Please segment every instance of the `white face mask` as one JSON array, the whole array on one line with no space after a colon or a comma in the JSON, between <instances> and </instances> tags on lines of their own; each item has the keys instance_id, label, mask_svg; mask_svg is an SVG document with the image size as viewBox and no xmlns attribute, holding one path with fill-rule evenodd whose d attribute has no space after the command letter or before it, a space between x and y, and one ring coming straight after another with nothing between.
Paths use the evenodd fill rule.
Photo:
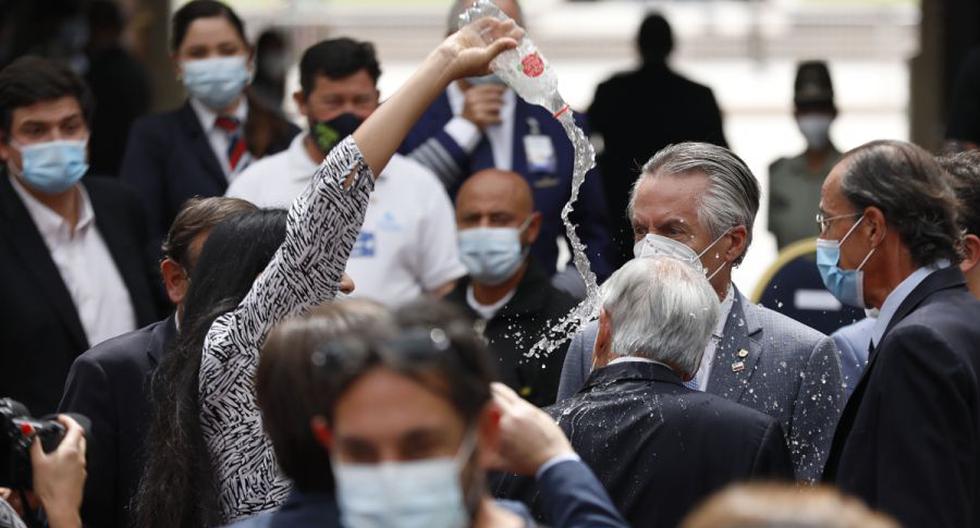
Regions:
<instances>
[{"instance_id":1,"label":"white face mask","mask_svg":"<svg viewBox=\"0 0 980 528\"><path fill-rule=\"evenodd\" d=\"M471 519L462 487L461 474L476 447L476 433L468 433L455 456L404 462L387 462L379 464L350 464L334 460L332 465L336 483L336 493L341 513L342 525L346 528L463 528L469 526Z\"/></svg>"},{"instance_id":2,"label":"white face mask","mask_svg":"<svg viewBox=\"0 0 980 528\"><path fill-rule=\"evenodd\" d=\"M807 143L809 149L814 150L821 150L825 148L829 145L829 131L833 118L830 114L805 114L797 117L797 123L799 128Z\"/></svg>"},{"instance_id":3,"label":"white face mask","mask_svg":"<svg viewBox=\"0 0 980 528\"><path fill-rule=\"evenodd\" d=\"M634 257L639 258L648 258L662 256L674 258L690 264L700 272L705 273L709 281L728 263L724 262L717 268L709 274L704 268L700 259L731 230L727 230L707 246L698 254L687 245L673 239L650 233L634 245Z\"/></svg>"}]
</instances>

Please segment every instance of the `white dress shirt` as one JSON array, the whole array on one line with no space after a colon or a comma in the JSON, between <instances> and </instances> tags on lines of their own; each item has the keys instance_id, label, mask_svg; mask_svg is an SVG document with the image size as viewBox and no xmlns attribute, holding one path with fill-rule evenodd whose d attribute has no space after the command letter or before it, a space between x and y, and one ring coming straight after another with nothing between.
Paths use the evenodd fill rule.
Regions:
<instances>
[{"instance_id":1,"label":"white dress shirt","mask_svg":"<svg viewBox=\"0 0 980 528\"><path fill-rule=\"evenodd\" d=\"M252 159L251 153L246 150L236 167L235 171L231 170L228 158L228 150L230 146L228 133L215 125L216 119L220 116L202 103L191 97L190 103L205 133L226 177L230 181L234 180L250 163ZM243 96L233 115L229 116L238 119L241 124L239 132L244 138L244 128L248 113L248 106L247 99Z\"/></svg>"},{"instance_id":2,"label":"white dress shirt","mask_svg":"<svg viewBox=\"0 0 980 528\"><path fill-rule=\"evenodd\" d=\"M516 103L516 95L512 89L506 89L503 96L503 105L500 111L501 123L489 126L483 131L489 142L493 153L495 167L502 170L513 170L513 148L514 126ZM461 88L455 83L451 83L447 90L447 94L450 106L455 117L446 124L445 130L464 151L471 153L479 142L481 131L476 125L461 116L464 104L465 96Z\"/></svg>"},{"instance_id":3,"label":"white dress shirt","mask_svg":"<svg viewBox=\"0 0 980 528\"><path fill-rule=\"evenodd\" d=\"M690 388L701 391L706 391L710 376L717 347L723 337L725 325L729 317L734 301L734 290L730 284L725 298L721 303L719 311L719 319L706 347L698 371L693 379L685 384Z\"/></svg>"},{"instance_id":4,"label":"white dress shirt","mask_svg":"<svg viewBox=\"0 0 980 528\"><path fill-rule=\"evenodd\" d=\"M84 186L78 184L80 205L78 221L73 231L65 219L36 199L11 175L10 180L44 241L74 304L90 347L95 346L105 340L136 329L136 318L131 298L120 273L95 223L94 211Z\"/></svg>"},{"instance_id":5,"label":"white dress shirt","mask_svg":"<svg viewBox=\"0 0 980 528\"><path fill-rule=\"evenodd\" d=\"M432 172L411 159L395 154L376 181L362 228L345 270L355 282L355 290L351 296L371 299L390 306L396 306L415 299L465 275L466 271L459 258L454 210L444 187ZM319 163L313 161L303 143L308 134L300 134L295 137L287 150L256 161L230 184L226 195L247 200L261 207L287 207L310 183Z\"/></svg>"}]
</instances>

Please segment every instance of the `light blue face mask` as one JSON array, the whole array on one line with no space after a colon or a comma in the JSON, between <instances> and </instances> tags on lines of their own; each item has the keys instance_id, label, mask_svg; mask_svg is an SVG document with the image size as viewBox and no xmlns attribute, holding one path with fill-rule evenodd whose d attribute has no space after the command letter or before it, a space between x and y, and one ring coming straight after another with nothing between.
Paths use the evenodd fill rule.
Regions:
<instances>
[{"instance_id":1,"label":"light blue face mask","mask_svg":"<svg viewBox=\"0 0 980 528\"><path fill-rule=\"evenodd\" d=\"M481 283L491 285L498 285L511 278L526 256L529 248L522 248L520 236L530 224L531 216L519 227L480 227L461 230L458 234L460 258L472 278Z\"/></svg>"},{"instance_id":2,"label":"light blue face mask","mask_svg":"<svg viewBox=\"0 0 980 528\"><path fill-rule=\"evenodd\" d=\"M182 65L183 69L182 81L190 95L212 110L219 111L231 104L243 91L245 87L250 81L251 76L247 66L247 58L243 56L233 56L184 61Z\"/></svg>"},{"instance_id":3,"label":"light blue face mask","mask_svg":"<svg viewBox=\"0 0 980 528\"><path fill-rule=\"evenodd\" d=\"M461 478L463 469L475 451L476 439L475 433L468 433L455 456L404 462L389 462L378 464L350 464L334 460L332 465L336 482L336 494L341 514L342 524L345 528L464 528L470 525L471 516L466 504Z\"/></svg>"},{"instance_id":4,"label":"light blue face mask","mask_svg":"<svg viewBox=\"0 0 980 528\"><path fill-rule=\"evenodd\" d=\"M863 220L863 214L839 241L818 238L816 242L816 263L824 284L828 291L843 304L859 308L866 308L863 292L863 267L877 249L873 247L855 270L842 270L839 265L840 255L840 247L844 242Z\"/></svg>"},{"instance_id":5,"label":"light blue face mask","mask_svg":"<svg viewBox=\"0 0 980 528\"><path fill-rule=\"evenodd\" d=\"M89 166L87 162L87 140L58 140L17 147L21 154L22 162L21 176L26 185L39 192L47 194L58 194L66 191L78 182L88 170Z\"/></svg>"}]
</instances>

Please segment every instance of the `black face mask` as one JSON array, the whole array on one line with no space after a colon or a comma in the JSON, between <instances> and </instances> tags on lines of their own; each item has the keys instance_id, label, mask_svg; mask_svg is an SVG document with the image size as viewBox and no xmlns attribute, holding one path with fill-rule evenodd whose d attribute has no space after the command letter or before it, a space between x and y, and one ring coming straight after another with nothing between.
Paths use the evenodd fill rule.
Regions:
<instances>
[{"instance_id":1,"label":"black face mask","mask_svg":"<svg viewBox=\"0 0 980 528\"><path fill-rule=\"evenodd\" d=\"M311 136L320 150L324 155L328 154L334 146L353 133L362 123L363 119L352 113L344 113L328 121L310 121L310 130Z\"/></svg>"}]
</instances>

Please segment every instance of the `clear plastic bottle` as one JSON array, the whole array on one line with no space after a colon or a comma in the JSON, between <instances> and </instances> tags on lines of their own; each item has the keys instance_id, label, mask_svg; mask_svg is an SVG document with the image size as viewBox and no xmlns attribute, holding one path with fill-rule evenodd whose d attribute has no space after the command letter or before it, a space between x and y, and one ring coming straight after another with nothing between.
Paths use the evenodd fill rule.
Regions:
<instances>
[{"instance_id":1,"label":"clear plastic bottle","mask_svg":"<svg viewBox=\"0 0 980 528\"><path fill-rule=\"evenodd\" d=\"M558 92L558 78L550 64L540 52L530 38L524 36L520 41L517 48L505 51L496 57L491 63L491 69L523 99L530 103L548 108L557 119L570 109ZM480 0L460 15L459 27L479 19L488 17L506 21L511 19L490 0Z\"/></svg>"}]
</instances>

